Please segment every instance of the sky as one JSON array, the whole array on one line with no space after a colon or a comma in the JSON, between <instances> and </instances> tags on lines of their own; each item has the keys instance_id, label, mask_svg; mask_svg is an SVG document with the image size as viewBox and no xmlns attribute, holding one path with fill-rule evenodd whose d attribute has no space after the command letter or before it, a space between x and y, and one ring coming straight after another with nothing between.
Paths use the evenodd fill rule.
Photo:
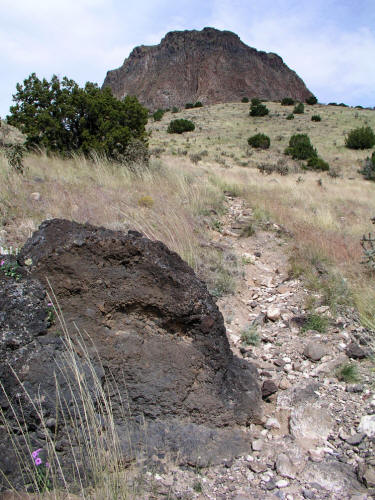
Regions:
<instances>
[{"instance_id":1,"label":"sky","mask_svg":"<svg viewBox=\"0 0 375 500\"><path fill-rule=\"evenodd\" d=\"M169 30L201 29L207 26L236 32L244 43L257 49L277 53L304 81L321 103L343 102L349 105L375 106L375 0L205 0L138 0L134 2L115 0L0 0L0 117L8 114L17 82L21 82L33 72L40 78L50 79L52 75L67 76L82 85L88 80L102 84L108 70L118 68L136 45L156 45Z\"/></svg>"}]
</instances>

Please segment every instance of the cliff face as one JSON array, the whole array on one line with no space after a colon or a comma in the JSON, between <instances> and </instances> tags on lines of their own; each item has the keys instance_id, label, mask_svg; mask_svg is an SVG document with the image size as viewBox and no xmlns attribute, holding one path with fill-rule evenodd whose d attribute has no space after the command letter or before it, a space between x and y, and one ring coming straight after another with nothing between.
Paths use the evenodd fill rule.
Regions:
<instances>
[{"instance_id":1,"label":"cliff face","mask_svg":"<svg viewBox=\"0 0 375 500\"><path fill-rule=\"evenodd\" d=\"M201 31L176 31L168 33L158 45L136 47L120 68L107 72L103 86L109 86L116 97L121 98L127 95L136 95L142 104L152 109L184 106L188 102L200 101L206 104L239 101L243 97L257 97L270 100L277 100L287 96L304 101L311 93L297 74L286 66L278 55L259 51L244 44L236 34L228 31L220 31L213 28L205 28Z\"/></svg>"}]
</instances>

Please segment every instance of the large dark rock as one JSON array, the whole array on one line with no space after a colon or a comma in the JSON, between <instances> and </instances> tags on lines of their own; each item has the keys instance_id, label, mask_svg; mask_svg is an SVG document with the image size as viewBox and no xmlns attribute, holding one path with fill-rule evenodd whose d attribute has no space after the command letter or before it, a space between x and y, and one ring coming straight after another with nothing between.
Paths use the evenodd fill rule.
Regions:
<instances>
[{"instance_id":1,"label":"large dark rock","mask_svg":"<svg viewBox=\"0 0 375 500\"><path fill-rule=\"evenodd\" d=\"M244 44L236 34L211 28L205 28L201 31L192 30L168 32L158 45L136 47L120 68L108 72L103 85L111 88L115 96L121 99L126 95L136 95L143 104L151 109L183 106L189 102L201 101L205 104L224 102L239 102L242 97L257 97L270 100L279 100L286 96L303 101L312 94L295 72L290 69L277 54L259 51Z\"/></svg>"},{"instance_id":2,"label":"large dark rock","mask_svg":"<svg viewBox=\"0 0 375 500\"><path fill-rule=\"evenodd\" d=\"M50 285L62 311L72 345L70 357L87 380L87 391L97 398L97 381L110 393L115 423L122 433L124 425L124 406L129 420L128 433L133 434L135 443L139 438L138 424L144 417L148 423L149 452L168 445L189 463L196 461L197 450L201 447L200 461L212 462L212 457L231 456L245 453L251 444L245 434L229 429L236 425L244 425L259 418L261 397L256 376L256 369L250 364L233 356L227 339L222 316L203 282L198 279L191 268L161 242L153 242L133 230L126 234L63 220L52 220L43 223L40 228L28 241L18 256L22 277L19 282L0 274L0 345L1 379L7 395L1 394L1 406L10 421L20 414L30 436L31 447L43 447L43 434L38 409L42 410L43 418L53 420L56 414L56 383L67 409L75 397L66 369L66 340L58 320L52 325L46 293ZM7 451L10 442L0 438L0 467L16 476L15 458ZM61 422L56 428L57 449L68 455L66 435L69 431ZM192 451L188 438L191 428L196 434ZM173 429L173 440L170 433L162 439L159 429ZM59 412L66 411L64 403L60 403ZM86 353L81 343L86 338ZM124 444L124 453L131 453ZM110 382L115 380L115 391Z\"/></svg>"}]
</instances>

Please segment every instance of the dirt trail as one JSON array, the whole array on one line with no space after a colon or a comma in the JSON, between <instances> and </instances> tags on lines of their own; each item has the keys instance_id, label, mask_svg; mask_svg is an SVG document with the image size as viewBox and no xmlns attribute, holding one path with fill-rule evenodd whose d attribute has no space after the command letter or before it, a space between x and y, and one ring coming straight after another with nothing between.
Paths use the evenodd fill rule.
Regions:
<instances>
[{"instance_id":1,"label":"dirt trail","mask_svg":"<svg viewBox=\"0 0 375 500\"><path fill-rule=\"evenodd\" d=\"M288 264L287 239L278 226L269 223L268 230L257 230L252 236L244 237L238 236L254 222L254 213L241 199L227 197L228 210L221 220L220 231L213 231L212 243L234 254L242 267L236 293L219 299L218 304L225 319L228 338L235 354L248 359L258 367L264 399L264 417L262 425L251 425L248 431L252 436L253 453L220 466L197 471L172 468L167 474L156 476L157 483L176 498L219 499L249 500L254 499L284 499L288 500L309 499L363 500L375 497L375 399L372 366L368 358L361 359L366 352L366 346L361 344L366 332L355 320L352 310L334 319L327 306L321 306L311 312L327 319L327 331L323 333L311 330L303 333L298 318L306 317L307 312L304 308L308 294L301 281L288 279ZM336 376L337 370L348 362L357 364L361 380L355 383L339 381ZM249 345L243 342L245 331L248 335Z\"/></svg>"}]
</instances>

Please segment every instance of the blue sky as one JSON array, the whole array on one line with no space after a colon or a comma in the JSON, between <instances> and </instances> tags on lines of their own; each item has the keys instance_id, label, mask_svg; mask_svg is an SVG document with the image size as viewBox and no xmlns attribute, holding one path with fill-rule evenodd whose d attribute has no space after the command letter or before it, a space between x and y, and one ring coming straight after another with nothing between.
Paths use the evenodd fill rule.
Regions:
<instances>
[{"instance_id":1,"label":"blue sky","mask_svg":"<svg viewBox=\"0 0 375 500\"><path fill-rule=\"evenodd\" d=\"M142 0L131 2L116 0L0 0L0 65L1 69L0 88L0 116L4 117L8 112L16 84L33 72L48 79L54 74L71 77L82 85L87 81L103 82L107 70L119 67L134 46L156 44L169 30L200 29L207 26L234 31L247 44L260 50L278 53L289 67L297 72L321 102L344 102L351 105L375 106L375 0L205 0L156 1Z\"/></svg>"}]
</instances>

